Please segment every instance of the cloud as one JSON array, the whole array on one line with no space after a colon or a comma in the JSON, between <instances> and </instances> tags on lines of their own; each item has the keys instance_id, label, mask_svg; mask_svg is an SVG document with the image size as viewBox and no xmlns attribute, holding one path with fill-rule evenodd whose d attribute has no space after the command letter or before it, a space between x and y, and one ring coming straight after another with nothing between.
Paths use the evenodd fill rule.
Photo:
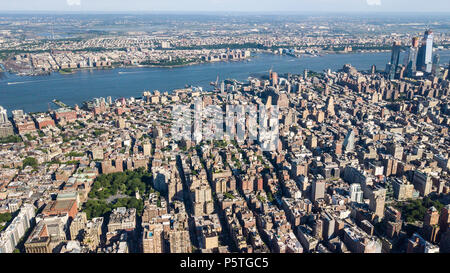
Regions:
<instances>
[{"instance_id":1,"label":"cloud","mask_svg":"<svg viewBox=\"0 0 450 273\"><path fill-rule=\"evenodd\" d=\"M81 0L67 0L67 5L72 6L80 6L81 4Z\"/></svg>"},{"instance_id":2,"label":"cloud","mask_svg":"<svg viewBox=\"0 0 450 273\"><path fill-rule=\"evenodd\" d=\"M372 6L381 6L382 2L381 4L381 0L366 0L367 4L367 5Z\"/></svg>"}]
</instances>

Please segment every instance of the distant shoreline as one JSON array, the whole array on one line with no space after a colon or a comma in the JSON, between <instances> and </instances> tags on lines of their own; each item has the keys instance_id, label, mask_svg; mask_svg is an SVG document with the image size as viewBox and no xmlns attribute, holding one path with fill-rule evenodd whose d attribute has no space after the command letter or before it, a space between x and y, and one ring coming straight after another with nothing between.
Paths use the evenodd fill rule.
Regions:
<instances>
[{"instance_id":1,"label":"distant shoreline","mask_svg":"<svg viewBox=\"0 0 450 273\"><path fill-rule=\"evenodd\" d=\"M176 65L163 65L165 64L157 65L145 65L141 64L135 65L117 65L98 67L68 68L73 71L69 72L61 71L65 69L29 73L25 73L5 71L1 71L1 62L0 65L0 73L2 72L16 75L21 76L38 76L49 75L55 73L59 73L62 75L69 75L77 73L78 71L91 70L107 70L121 68L126 68L124 69L133 68L178 68L199 65L206 64L210 64L222 62L241 62L246 61L254 57L254 55L250 58L234 60L228 60L212 62L199 62L197 61L189 63ZM277 54L271 51L266 50L256 51L258 53L277 55L284 56L289 56L294 58L311 57L316 57L328 55L360 54L371 54L391 52L389 51L391 50L383 49L372 50L357 50L348 52L336 51L326 51L315 54L306 53L302 53L297 56L289 54ZM450 51L450 48L445 48L441 49L437 49L433 52Z\"/></svg>"},{"instance_id":2,"label":"distant shoreline","mask_svg":"<svg viewBox=\"0 0 450 273\"><path fill-rule=\"evenodd\" d=\"M93 70L109 70L121 68L129 69L136 68L177 68L198 65L215 63L224 62L239 62L248 60L251 58L246 58L248 59L232 60L221 61L213 62L193 62L184 64L174 65L134 65L117 65L98 67L69 68L72 70L69 72L63 70L65 69L46 71L32 73L26 74L28 73L12 72L7 72L7 73L16 75L22 77L30 77L37 76L50 75L56 73L63 75L69 75L77 73L78 71Z\"/></svg>"},{"instance_id":3,"label":"distant shoreline","mask_svg":"<svg viewBox=\"0 0 450 273\"><path fill-rule=\"evenodd\" d=\"M342 55L365 54L376 54L389 53L391 50L357 50L348 52L332 51L327 51L315 54L307 53L302 53L296 56L291 54L281 54L266 50L258 50L255 54L248 58L235 60L224 60L212 62L201 61L197 61L189 63L176 65L153 65L135 64L131 65L117 64L113 64L112 66L94 67L72 68L68 68L57 70L46 71L31 73L12 72L5 69L1 70L2 65L0 62L0 75L6 75L8 74L20 77L30 77L49 76L53 74L68 75L72 75L78 72L91 70L94 71L122 69L151 68L178 68L201 65L208 64L212 64L232 62L247 62L259 56L257 55L265 54L269 55L290 57L295 59L323 57L329 55ZM450 51L450 48L445 48L441 49L436 49L434 53ZM0 82L6 78L4 77L0 77ZM65 69L71 71L64 71Z\"/></svg>"}]
</instances>

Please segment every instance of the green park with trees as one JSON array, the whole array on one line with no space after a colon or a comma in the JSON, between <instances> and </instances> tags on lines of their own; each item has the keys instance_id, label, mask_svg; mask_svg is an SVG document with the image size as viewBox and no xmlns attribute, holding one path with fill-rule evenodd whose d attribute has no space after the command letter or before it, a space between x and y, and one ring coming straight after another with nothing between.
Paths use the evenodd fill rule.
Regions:
<instances>
[{"instance_id":1,"label":"green park with trees","mask_svg":"<svg viewBox=\"0 0 450 273\"><path fill-rule=\"evenodd\" d=\"M2 144L17 143L22 142L22 138L19 136L15 135L11 135L11 136L0 138L0 144Z\"/></svg>"},{"instance_id":2,"label":"green park with trees","mask_svg":"<svg viewBox=\"0 0 450 273\"><path fill-rule=\"evenodd\" d=\"M1 231L6 227L6 223L10 222L12 219L13 218L11 213L2 213L4 214L0 214L0 231Z\"/></svg>"},{"instance_id":3,"label":"green park with trees","mask_svg":"<svg viewBox=\"0 0 450 273\"><path fill-rule=\"evenodd\" d=\"M142 199L137 199L136 194L138 191L141 196L145 196L149 193L155 191L152 187L152 175L143 168L138 169L133 171L128 170L120 173L104 174L97 177L92 186L92 188L88 195L89 199L84 205L83 209L89 219L104 216L117 207L136 208L138 215L142 214L144 204Z\"/></svg>"},{"instance_id":4,"label":"green park with trees","mask_svg":"<svg viewBox=\"0 0 450 273\"><path fill-rule=\"evenodd\" d=\"M37 168L38 164L38 162L35 158L31 157L28 157L23 160L23 168L28 167L26 166L30 166L34 168Z\"/></svg>"},{"instance_id":5,"label":"green park with trees","mask_svg":"<svg viewBox=\"0 0 450 273\"><path fill-rule=\"evenodd\" d=\"M410 200L406 202L396 203L395 206L396 208L400 209L403 218L409 223L413 223L417 221L423 221L427 210L433 206L440 212L444 206L439 200L433 200L429 197L424 197L426 198L420 199Z\"/></svg>"}]
</instances>

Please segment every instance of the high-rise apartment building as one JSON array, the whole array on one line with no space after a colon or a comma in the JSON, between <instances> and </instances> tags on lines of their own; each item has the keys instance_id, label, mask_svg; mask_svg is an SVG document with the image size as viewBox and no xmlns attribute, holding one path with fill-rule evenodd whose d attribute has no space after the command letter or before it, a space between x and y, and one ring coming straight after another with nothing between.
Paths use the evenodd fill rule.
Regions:
<instances>
[{"instance_id":1,"label":"high-rise apartment building","mask_svg":"<svg viewBox=\"0 0 450 273\"><path fill-rule=\"evenodd\" d=\"M427 174L420 171L416 171L414 172L413 181L414 187L418 190L421 196L426 196L431 192L432 188L432 184L431 177Z\"/></svg>"},{"instance_id":2,"label":"high-rise apartment building","mask_svg":"<svg viewBox=\"0 0 450 273\"><path fill-rule=\"evenodd\" d=\"M172 230L168 232L169 237L170 253L190 253L192 250L190 239L189 231L187 230Z\"/></svg>"},{"instance_id":3,"label":"high-rise apartment building","mask_svg":"<svg viewBox=\"0 0 450 273\"><path fill-rule=\"evenodd\" d=\"M9 122L7 114L7 110L0 106L0 138L9 136L14 134L13 128L11 123Z\"/></svg>"},{"instance_id":4,"label":"high-rise apartment building","mask_svg":"<svg viewBox=\"0 0 450 273\"><path fill-rule=\"evenodd\" d=\"M370 187L369 190L369 200L370 198L369 206L376 216L378 216L381 220L384 216L384 211L386 196L386 189L380 187L376 187L374 188Z\"/></svg>"},{"instance_id":5,"label":"high-rise apartment building","mask_svg":"<svg viewBox=\"0 0 450 273\"><path fill-rule=\"evenodd\" d=\"M334 116L335 114L335 110L334 99L331 95L327 100L327 112L328 116Z\"/></svg>"},{"instance_id":6,"label":"high-rise apartment building","mask_svg":"<svg viewBox=\"0 0 450 273\"><path fill-rule=\"evenodd\" d=\"M360 184L356 183L354 183L350 185L350 198L352 202L362 203L363 199L363 192Z\"/></svg>"},{"instance_id":7,"label":"high-rise apartment building","mask_svg":"<svg viewBox=\"0 0 450 273\"><path fill-rule=\"evenodd\" d=\"M311 186L311 201L313 201L313 202L317 200L325 197L325 182L324 180L320 180L314 179Z\"/></svg>"},{"instance_id":8,"label":"high-rise apartment building","mask_svg":"<svg viewBox=\"0 0 450 273\"><path fill-rule=\"evenodd\" d=\"M80 231L84 230L86 227L87 221L87 217L85 212L78 212L75 217L72 221L70 225L70 236L71 240L76 240L78 235L80 234Z\"/></svg>"},{"instance_id":9,"label":"high-rise apartment building","mask_svg":"<svg viewBox=\"0 0 450 273\"><path fill-rule=\"evenodd\" d=\"M0 108L0 124L3 124L7 122L8 120L7 114L7 110L2 107L1 105Z\"/></svg>"},{"instance_id":10,"label":"high-rise apartment building","mask_svg":"<svg viewBox=\"0 0 450 273\"><path fill-rule=\"evenodd\" d=\"M149 226L145 226L144 228L142 241L143 245L143 252L146 253L164 253L165 249L163 236L164 236L163 228L162 224L160 225L151 227Z\"/></svg>"}]
</instances>

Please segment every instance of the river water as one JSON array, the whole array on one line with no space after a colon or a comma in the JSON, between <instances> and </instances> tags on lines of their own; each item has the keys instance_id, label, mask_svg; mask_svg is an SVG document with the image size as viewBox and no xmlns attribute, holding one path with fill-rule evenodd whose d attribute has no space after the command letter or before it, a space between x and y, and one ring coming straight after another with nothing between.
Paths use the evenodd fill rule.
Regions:
<instances>
[{"instance_id":1,"label":"river water","mask_svg":"<svg viewBox=\"0 0 450 273\"><path fill-rule=\"evenodd\" d=\"M171 68L152 67L146 68L121 68L105 70L83 70L72 74L64 75L57 73L45 76L20 76L4 73L0 78L0 105L10 111L17 109L22 109L27 112L47 111L49 103L55 98L71 106L96 97L105 97L109 96L113 98L128 97L139 97L144 90L158 90L162 92L184 87L188 85L201 86L205 90L211 90L210 82L215 81L218 75L221 80L230 78L242 81L247 80L249 76L258 76L267 74L271 68L280 74L287 73L302 73L306 69L319 72L329 68L333 71L340 69L345 64L350 64L360 70L369 70L374 63L378 70L384 70L390 58L390 53L385 52L381 53L366 53L334 54L315 57L306 56L299 58L268 54L258 54L249 61L210 63L190 66ZM441 64L448 64L450 59L450 50L439 52L441 59Z\"/></svg>"}]
</instances>

